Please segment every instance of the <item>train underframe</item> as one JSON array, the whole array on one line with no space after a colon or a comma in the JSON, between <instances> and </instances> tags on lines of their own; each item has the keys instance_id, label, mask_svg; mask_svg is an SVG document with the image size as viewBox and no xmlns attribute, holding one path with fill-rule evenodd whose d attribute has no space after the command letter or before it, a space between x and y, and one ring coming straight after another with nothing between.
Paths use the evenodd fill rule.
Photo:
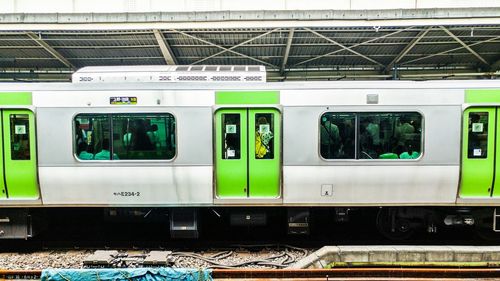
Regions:
<instances>
[{"instance_id":1,"label":"train underframe","mask_svg":"<svg viewBox=\"0 0 500 281\"><path fill-rule=\"evenodd\" d=\"M165 208L6 208L0 209L0 239L30 239L49 227L51 222L55 220L60 222L77 220L83 222L91 220L105 223L158 223L168 230L171 239L195 239L204 237L204 233L224 229L230 232L234 229L245 229L251 232L258 229L268 233L266 229L272 229L277 236L284 235L291 237L306 237L354 223L355 227L346 230L352 232L361 232L371 228L376 229L384 239L397 240L408 240L422 233L433 234L445 229L458 228L472 230L482 238L500 239L500 210L494 207L455 207L385 206L383 207L187 207Z\"/></svg>"}]
</instances>

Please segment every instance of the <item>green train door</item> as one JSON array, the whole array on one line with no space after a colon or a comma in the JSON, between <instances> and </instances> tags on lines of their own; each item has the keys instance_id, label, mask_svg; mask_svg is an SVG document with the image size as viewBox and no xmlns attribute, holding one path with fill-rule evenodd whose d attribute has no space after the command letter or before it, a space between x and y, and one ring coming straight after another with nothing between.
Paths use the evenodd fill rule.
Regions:
<instances>
[{"instance_id":1,"label":"green train door","mask_svg":"<svg viewBox=\"0 0 500 281\"><path fill-rule=\"evenodd\" d=\"M221 198L276 198L280 196L281 131L281 119L279 111L275 109L266 109L241 108L237 109L222 109L217 111L215 115L216 129L216 197Z\"/></svg>"},{"instance_id":2,"label":"green train door","mask_svg":"<svg viewBox=\"0 0 500 281\"><path fill-rule=\"evenodd\" d=\"M0 178L1 192L0 197L11 199L35 199L39 198L39 192L37 184L36 155L34 114L28 110L10 110L3 109L1 116L2 120L1 125L2 135L0 141L3 144L0 150L0 156L3 160L1 163L3 172Z\"/></svg>"},{"instance_id":3,"label":"green train door","mask_svg":"<svg viewBox=\"0 0 500 281\"><path fill-rule=\"evenodd\" d=\"M464 198L471 197L489 197L494 194L495 172L499 165L495 165L495 161L498 161L500 158L495 156L496 150L495 146L497 130L498 118L498 109L495 107L479 107L467 109L464 113L463 128L462 163L462 169L460 191L460 197ZM500 195L500 186L495 193Z\"/></svg>"}]
</instances>

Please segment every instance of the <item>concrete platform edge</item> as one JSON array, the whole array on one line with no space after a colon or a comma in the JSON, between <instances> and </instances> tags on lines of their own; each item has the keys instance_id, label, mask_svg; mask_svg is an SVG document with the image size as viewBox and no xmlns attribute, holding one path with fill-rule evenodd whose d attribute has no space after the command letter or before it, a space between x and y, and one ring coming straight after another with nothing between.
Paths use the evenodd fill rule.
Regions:
<instances>
[{"instance_id":1,"label":"concrete platform edge","mask_svg":"<svg viewBox=\"0 0 500 281\"><path fill-rule=\"evenodd\" d=\"M500 263L500 246L389 246L325 246L307 256L289 267L291 269L301 269L324 268L329 264L334 263L341 263L346 264L353 263L376 264L387 263L400 264L421 263L429 264L432 263L442 263L466 265L469 263L476 266L483 262L486 266L490 263Z\"/></svg>"}]
</instances>

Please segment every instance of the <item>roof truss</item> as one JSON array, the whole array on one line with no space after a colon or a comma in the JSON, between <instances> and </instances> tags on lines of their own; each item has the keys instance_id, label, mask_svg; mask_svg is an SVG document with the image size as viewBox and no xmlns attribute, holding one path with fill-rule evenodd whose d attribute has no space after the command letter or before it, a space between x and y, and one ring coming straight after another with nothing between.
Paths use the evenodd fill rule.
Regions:
<instances>
[{"instance_id":1,"label":"roof truss","mask_svg":"<svg viewBox=\"0 0 500 281\"><path fill-rule=\"evenodd\" d=\"M166 42L164 37L161 31L157 29L155 29L154 31L153 29L154 35L155 37L162 54L167 65L175 65L177 64L177 60L174 55L170 47Z\"/></svg>"},{"instance_id":2,"label":"roof truss","mask_svg":"<svg viewBox=\"0 0 500 281\"><path fill-rule=\"evenodd\" d=\"M27 32L26 35L31 39L37 43L39 45L46 51L66 66L74 70L77 68L67 59L63 56L57 51L43 40L40 35L38 35L32 32Z\"/></svg>"},{"instance_id":3,"label":"roof truss","mask_svg":"<svg viewBox=\"0 0 500 281\"><path fill-rule=\"evenodd\" d=\"M48 75L55 72L68 77L66 71L86 66L104 65L171 64L187 65L204 64L257 64L266 66L273 79L283 80L313 77L317 79L333 79L357 77L371 79L385 79L407 77L426 79L430 77L476 77L481 74L490 77L500 76L500 24L483 25L385 26L290 27L242 28L117 30L72 30L56 31L52 30L0 32L0 77L15 77L11 73L28 73L22 77L30 77L29 73Z\"/></svg>"}]
</instances>

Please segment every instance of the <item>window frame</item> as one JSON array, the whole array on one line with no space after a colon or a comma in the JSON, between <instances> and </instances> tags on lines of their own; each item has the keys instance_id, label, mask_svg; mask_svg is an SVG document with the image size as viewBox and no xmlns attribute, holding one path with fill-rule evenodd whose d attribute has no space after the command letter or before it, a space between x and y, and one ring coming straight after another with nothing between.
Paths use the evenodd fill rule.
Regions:
<instances>
[{"instance_id":1,"label":"window frame","mask_svg":"<svg viewBox=\"0 0 500 281\"><path fill-rule=\"evenodd\" d=\"M325 161L348 161L357 160L356 157L358 151L358 147L357 143L358 139L357 129L358 121L358 117L357 112L343 111L325 111L320 114L318 121L318 154L321 159ZM322 119L325 114L352 114L354 117L354 129L355 127L354 136L354 158L334 158L330 159L328 158L324 158L321 154L321 127L322 127L321 123Z\"/></svg>"},{"instance_id":2,"label":"window frame","mask_svg":"<svg viewBox=\"0 0 500 281\"><path fill-rule=\"evenodd\" d=\"M32 155L33 152L31 148L31 144L32 142L30 137L31 133L31 130L33 130L30 125L30 115L27 113L14 113L10 112L12 113L8 113L9 118L8 123L9 121L9 135L10 143L8 147L10 151L10 161L31 161L33 156ZM27 134L27 142L28 140L27 146L29 153L29 158L25 159L13 158L15 153L14 152L14 147L13 147L15 136L15 127L13 128L12 126L13 116L18 116L19 115L26 116L27 126L27 130L25 134L26 136ZM18 118L14 117L14 120ZM16 124L13 125L16 126Z\"/></svg>"},{"instance_id":3,"label":"window frame","mask_svg":"<svg viewBox=\"0 0 500 281\"><path fill-rule=\"evenodd\" d=\"M263 160L274 160L276 156L275 149L275 144L274 146L275 141L274 134L275 136L276 129L274 125L276 116L274 112L272 113L265 113L259 112L261 113L255 113L254 116L255 119L253 121L254 125L257 126L258 120L258 115L269 115L271 120L269 122L269 128L272 135L271 141L272 147L272 157L270 158L257 158L257 149L255 146L255 151L254 155L252 155L253 159L258 161ZM253 145L254 143L254 146L257 140L257 134L256 132L254 138L252 141ZM255 132L257 128L248 128ZM260 116L263 117L265 116Z\"/></svg>"},{"instance_id":4,"label":"window frame","mask_svg":"<svg viewBox=\"0 0 500 281\"><path fill-rule=\"evenodd\" d=\"M325 162L354 162L358 161L369 162L384 162L393 163L412 162L416 162L421 161L425 153L425 114L421 110L403 111L392 110L374 111L370 110L366 111L361 110L359 111L348 110L336 111L328 110L321 112L317 121L318 134L317 137L317 154L320 159ZM375 158L373 159L359 158L359 148L360 114L383 114L386 113L418 113L421 117L421 134L420 143L421 151L419 157L414 159L385 159ZM355 134L354 138L355 146L355 157L346 159L332 159L324 158L321 154L321 118L326 114L354 114L355 120Z\"/></svg>"},{"instance_id":5,"label":"window frame","mask_svg":"<svg viewBox=\"0 0 500 281\"><path fill-rule=\"evenodd\" d=\"M77 162L84 163L153 163L167 163L174 162L178 155L178 128L177 117L174 113L169 111L157 112L146 112L142 111L136 112L121 112L79 112L72 115L71 122L72 122L71 129L72 127L71 136L73 145L73 152L72 150L73 157ZM173 117L175 124L175 128L174 132L175 136L175 148L173 157L170 159L129 159L97 160L93 159L89 160L84 160L80 159L76 153L78 144L76 143L75 134L76 129L75 124L76 118L81 115L106 115L109 120L110 131L110 136L113 137L113 115L120 115L128 115L126 114L135 115L149 115L147 114L156 115L162 115L169 114ZM114 140L110 139L111 145L110 151L111 155L115 153L112 146Z\"/></svg>"},{"instance_id":6,"label":"window frame","mask_svg":"<svg viewBox=\"0 0 500 281\"><path fill-rule=\"evenodd\" d=\"M221 127L222 129L220 133L221 133L221 143L222 147L220 148L222 153L221 152L221 156L220 160L235 160L237 161L242 159L241 134L242 136L241 120L242 114L238 113L221 113ZM237 131L239 143L238 144L239 153L238 158L223 158L228 156L224 155L226 151L225 145L226 143L227 138L225 135L225 125L228 125L224 123L226 117L225 116L227 115L233 115L238 116L239 125L238 125L237 129L240 128Z\"/></svg>"},{"instance_id":7,"label":"window frame","mask_svg":"<svg viewBox=\"0 0 500 281\"><path fill-rule=\"evenodd\" d=\"M471 136L472 130L471 126L475 123L469 123L469 121L467 121L467 129L471 131L468 131L467 142L466 144L467 152L465 156L467 160L484 160L488 159L489 147L490 146L489 141L489 137L490 131L487 131L486 140L485 145L486 143L486 155L482 156L472 156L468 153L470 153L471 145ZM488 129L490 123L490 119L491 117L496 124L496 114L493 118L488 111L468 111L470 112L466 113L469 120L471 114L486 114L487 118L486 129ZM496 135L496 131L492 133Z\"/></svg>"}]
</instances>

